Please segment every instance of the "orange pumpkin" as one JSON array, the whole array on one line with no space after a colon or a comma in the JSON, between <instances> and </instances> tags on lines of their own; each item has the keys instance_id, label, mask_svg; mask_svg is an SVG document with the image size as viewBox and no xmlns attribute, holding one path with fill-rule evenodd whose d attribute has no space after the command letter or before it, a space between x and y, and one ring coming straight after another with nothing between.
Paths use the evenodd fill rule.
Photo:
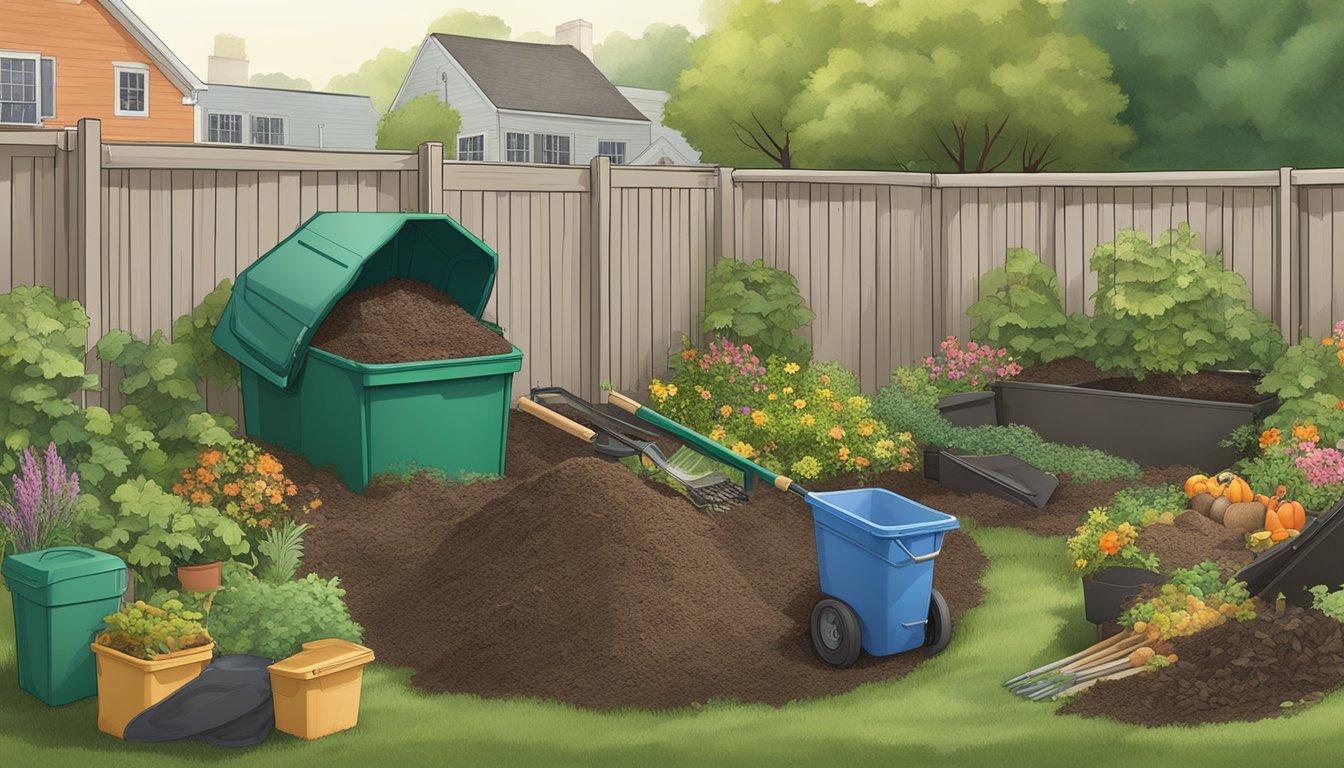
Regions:
<instances>
[{"instance_id":1,"label":"orange pumpkin","mask_svg":"<svg viewBox=\"0 0 1344 768\"><path fill-rule=\"evenodd\" d=\"M1305 525L1305 509L1299 501L1286 501L1281 503L1274 512L1283 528L1300 531Z\"/></svg>"},{"instance_id":2,"label":"orange pumpkin","mask_svg":"<svg viewBox=\"0 0 1344 768\"><path fill-rule=\"evenodd\" d=\"M1255 496L1248 483L1244 479L1230 473L1225 473L1218 477L1218 482L1225 484L1224 495L1234 503L1242 503L1254 500Z\"/></svg>"},{"instance_id":3,"label":"orange pumpkin","mask_svg":"<svg viewBox=\"0 0 1344 768\"><path fill-rule=\"evenodd\" d=\"M1276 542L1282 541L1290 537L1291 533L1286 529L1281 528L1272 533L1270 539L1271 541Z\"/></svg>"},{"instance_id":4,"label":"orange pumpkin","mask_svg":"<svg viewBox=\"0 0 1344 768\"><path fill-rule=\"evenodd\" d=\"M1211 483L1211 479L1205 475L1201 474L1196 474L1188 478L1184 484L1184 490L1188 498L1192 498L1200 493L1208 491L1208 487Z\"/></svg>"},{"instance_id":5,"label":"orange pumpkin","mask_svg":"<svg viewBox=\"0 0 1344 768\"><path fill-rule=\"evenodd\" d=\"M1264 529L1273 533L1285 530L1286 527L1276 512L1272 511L1267 511L1265 516Z\"/></svg>"}]
</instances>

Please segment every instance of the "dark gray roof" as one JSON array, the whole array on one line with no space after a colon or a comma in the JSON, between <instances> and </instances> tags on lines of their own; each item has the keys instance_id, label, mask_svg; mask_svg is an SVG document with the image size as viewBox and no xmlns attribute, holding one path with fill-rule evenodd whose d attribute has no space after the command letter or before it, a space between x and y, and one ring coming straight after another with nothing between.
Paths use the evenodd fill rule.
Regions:
<instances>
[{"instance_id":1,"label":"dark gray roof","mask_svg":"<svg viewBox=\"0 0 1344 768\"><path fill-rule=\"evenodd\" d=\"M434 33L434 38L442 45L497 108L551 113L648 121L580 51L569 45L526 43Z\"/></svg>"}]
</instances>

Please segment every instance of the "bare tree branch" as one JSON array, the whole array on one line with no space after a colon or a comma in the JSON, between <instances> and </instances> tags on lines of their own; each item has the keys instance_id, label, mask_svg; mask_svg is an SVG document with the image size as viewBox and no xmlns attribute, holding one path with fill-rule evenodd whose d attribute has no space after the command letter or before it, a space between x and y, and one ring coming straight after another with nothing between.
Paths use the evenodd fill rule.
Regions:
<instances>
[{"instance_id":1,"label":"bare tree branch","mask_svg":"<svg viewBox=\"0 0 1344 768\"><path fill-rule=\"evenodd\" d=\"M752 131L736 121L731 121L731 125L738 140L750 149L758 150L776 163L783 167L788 167L786 156L784 153L777 155L773 153L762 144ZM744 132L750 138L750 142L743 136ZM772 144L778 145L771 139Z\"/></svg>"}]
</instances>

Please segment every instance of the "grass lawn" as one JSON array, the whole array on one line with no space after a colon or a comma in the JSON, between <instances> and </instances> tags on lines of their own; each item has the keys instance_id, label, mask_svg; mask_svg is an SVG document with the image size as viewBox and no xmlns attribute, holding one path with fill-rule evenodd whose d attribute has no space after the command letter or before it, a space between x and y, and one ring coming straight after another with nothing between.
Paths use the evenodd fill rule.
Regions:
<instances>
[{"instance_id":1,"label":"grass lawn","mask_svg":"<svg viewBox=\"0 0 1344 768\"><path fill-rule=\"evenodd\" d=\"M17 688L9 594L0 589L0 753L6 766L177 766L187 763L257 766L319 764L327 767L425 764L539 766L723 765L734 766L929 764L943 766L1119 766L1151 762L1188 766L1267 764L1290 759L1295 766L1338 765L1337 729L1344 718L1344 695L1334 695L1316 707L1274 722L1147 730L1104 721L1055 716L1054 706L1019 700L1000 686L1003 680L1089 644L1095 637L1082 618L1080 585L1059 566L1059 543L1016 530L979 528L972 533L990 558L984 603L959 622L951 648L900 681L867 685L841 696L776 708L720 703L699 710L598 714L551 703L488 701L466 696L424 696L408 686L409 671L374 664L366 673L358 728L308 744L278 732L259 749L229 751L198 744L127 745L96 730L93 698L53 711Z\"/></svg>"}]
</instances>

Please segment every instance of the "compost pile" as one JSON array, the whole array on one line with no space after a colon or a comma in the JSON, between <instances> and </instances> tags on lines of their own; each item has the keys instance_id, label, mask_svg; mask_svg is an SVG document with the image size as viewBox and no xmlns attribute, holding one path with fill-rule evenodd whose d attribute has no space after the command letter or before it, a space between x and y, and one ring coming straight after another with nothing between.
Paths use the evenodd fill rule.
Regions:
<instances>
[{"instance_id":1,"label":"compost pile","mask_svg":"<svg viewBox=\"0 0 1344 768\"><path fill-rule=\"evenodd\" d=\"M1201 372L1178 378L1168 374L1150 374L1141 380L1127 377L1103 379L1090 384L1088 388L1119 392L1232 403L1251 404L1266 400L1269 396L1255 391L1255 380L1245 377L1228 376L1213 372Z\"/></svg>"},{"instance_id":2,"label":"compost pile","mask_svg":"<svg viewBox=\"0 0 1344 768\"><path fill-rule=\"evenodd\" d=\"M1115 681L1104 681L1060 709L1059 713L1109 717L1125 722L1148 726L1255 720L1293 711L1296 706L1318 702L1328 693L1344 685L1344 625L1322 613L1289 605L1280 616L1273 607L1266 608L1256 619L1244 622L1231 621L1189 637L1177 638L1172 643L1179 660L1172 667Z\"/></svg>"},{"instance_id":3,"label":"compost pile","mask_svg":"<svg viewBox=\"0 0 1344 768\"><path fill-rule=\"evenodd\" d=\"M346 295L333 308L315 334L311 345L353 361L368 364L383 364L455 359L506 354L512 351L510 342L483 325L446 295L424 283L405 279L394 279Z\"/></svg>"},{"instance_id":4,"label":"compost pile","mask_svg":"<svg viewBox=\"0 0 1344 768\"><path fill-rule=\"evenodd\" d=\"M643 480L618 463L594 457L590 447L524 414L511 415L505 479L448 487L422 475L403 481L385 479L361 498L289 454L283 457L291 472L324 488L324 506L312 516L305 565L321 574L340 574L353 617L366 628L365 642L386 662L414 668L413 685L429 691L471 693L489 697L535 696L598 709L625 707L668 708L732 699L780 705L793 700L840 693L866 682L899 678L927 658L921 650L878 659L864 655L853 668L837 670L819 661L812 650L807 622L819 593L812 519L802 499L764 487L748 503L708 516L664 486ZM951 532L935 565L935 584L958 617L980 601L984 557L968 536Z\"/></svg>"},{"instance_id":5,"label":"compost pile","mask_svg":"<svg viewBox=\"0 0 1344 768\"><path fill-rule=\"evenodd\" d=\"M1217 563L1223 571L1233 573L1251 562L1255 555L1246 546L1245 531L1226 527L1194 511L1187 511L1177 516L1172 525L1156 524L1145 527L1140 533L1136 543L1140 550L1156 554L1164 571L1180 568L1190 568L1205 560L1211 560Z\"/></svg>"}]
</instances>

